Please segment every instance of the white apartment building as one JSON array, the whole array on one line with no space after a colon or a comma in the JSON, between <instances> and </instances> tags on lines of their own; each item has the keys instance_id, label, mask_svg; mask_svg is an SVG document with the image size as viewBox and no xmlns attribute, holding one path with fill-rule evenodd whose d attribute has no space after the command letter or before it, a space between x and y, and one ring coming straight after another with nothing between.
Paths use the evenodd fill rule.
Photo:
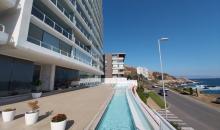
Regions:
<instances>
[{"instance_id":1,"label":"white apartment building","mask_svg":"<svg viewBox=\"0 0 220 130\"><path fill-rule=\"evenodd\" d=\"M124 69L125 71L124 63L126 54L122 53L115 53L111 54L106 54L105 57L105 77L108 78L123 77L124 77Z\"/></svg>"},{"instance_id":2,"label":"white apartment building","mask_svg":"<svg viewBox=\"0 0 220 130\"><path fill-rule=\"evenodd\" d=\"M43 89L46 90L53 90L72 82L81 80L84 81L92 81L90 80L85 80L85 78L95 79L96 82L101 81L100 76L104 74L103 69L103 23L102 0L0 0L0 79L0 96L5 96L10 95L12 91L18 93L27 93L31 88L31 82L35 80L41 80Z\"/></svg>"},{"instance_id":3,"label":"white apartment building","mask_svg":"<svg viewBox=\"0 0 220 130\"><path fill-rule=\"evenodd\" d=\"M137 74L142 75L146 78L149 78L149 70L147 68L141 67L137 67Z\"/></svg>"}]
</instances>

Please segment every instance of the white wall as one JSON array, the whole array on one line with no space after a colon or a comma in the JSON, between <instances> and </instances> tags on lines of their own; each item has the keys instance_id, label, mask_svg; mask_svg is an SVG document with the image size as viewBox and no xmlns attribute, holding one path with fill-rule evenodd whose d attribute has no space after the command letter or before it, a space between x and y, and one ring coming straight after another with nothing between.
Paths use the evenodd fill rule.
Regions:
<instances>
[{"instance_id":1,"label":"white wall","mask_svg":"<svg viewBox=\"0 0 220 130\"><path fill-rule=\"evenodd\" d=\"M146 78L150 77L149 76L149 72L147 68L139 67L137 67L137 74L141 74Z\"/></svg>"},{"instance_id":2,"label":"white wall","mask_svg":"<svg viewBox=\"0 0 220 130\"><path fill-rule=\"evenodd\" d=\"M137 81L135 80L127 80L127 78L104 78L104 83L107 84L128 84L133 86L137 86Z\"/></svg>"}]
</instances>

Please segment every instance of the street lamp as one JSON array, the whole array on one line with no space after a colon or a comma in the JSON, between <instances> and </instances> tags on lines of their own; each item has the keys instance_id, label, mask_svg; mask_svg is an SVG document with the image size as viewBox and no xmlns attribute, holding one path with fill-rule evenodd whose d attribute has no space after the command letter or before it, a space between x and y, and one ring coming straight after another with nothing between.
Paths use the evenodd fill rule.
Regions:
<instances>
[{"instance_id":1,"label":"street lamp","mask_svg":"<svg viewBox=\"0 0 220 130\"><path fill-rule=\"evenodd\" d=\"M163 92L164 101L165 103L165 116L167 120L167 108L166 97L165 90L164 79L163 64L162 60L161 49L160 45L162 41L166 41L169 39L167 38L162 38L158 39L159 54L160 58L160 63L162 78Z\"/></svg>"}]
</instances>

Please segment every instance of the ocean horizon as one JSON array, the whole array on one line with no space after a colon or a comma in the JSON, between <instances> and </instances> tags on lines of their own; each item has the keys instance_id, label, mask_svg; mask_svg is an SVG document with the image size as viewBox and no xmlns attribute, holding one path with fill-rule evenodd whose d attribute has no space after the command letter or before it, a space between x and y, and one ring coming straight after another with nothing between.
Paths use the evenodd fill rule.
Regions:
<instances>
[{"instance_id":1,"label":"ocean horizon","mask_svg":"<svg viewBox=\"0 0 220 130\"><path fill-rule=\"evenodd\" d=\"M220 78L192 78L194 79L189 79L197 82L199 82L201 84L212 86L220 86Z\"/></svg>"}]
</instances>

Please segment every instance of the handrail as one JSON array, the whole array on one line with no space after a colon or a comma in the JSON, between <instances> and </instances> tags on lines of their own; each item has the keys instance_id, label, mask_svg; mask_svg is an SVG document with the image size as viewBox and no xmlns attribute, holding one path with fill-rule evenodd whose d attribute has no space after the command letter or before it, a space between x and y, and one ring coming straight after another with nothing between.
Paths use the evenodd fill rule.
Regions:
<instances>
[{"instance_id":1,"label":"handrail","mask_svg":"<svg viewBox=\"0 0 220 130\"><path fill-rule=\"evenodd\" d=\"M136 91L136 90L131 91L135 94L133 95L136 96L140 102L140 104L144 109L151 117L158 125L160 124L155 118L152 114L153 113L148 112L150 111L146 109L146 105L145 107L144 104L137 94ZM134 88L135 87L131 88L134 89Z\"/></svg>"},{"instance_id":2,"label":"handrail","mask_svg":"<svg viewBox=\"0 0 220 130\"><path fill-rule=\"evenodd\" d=\"M176 130L169 122L162 117L159 113L155 112L158 117L160 118L161 122L165 124L165 126L166 126L171 130ZM160 125L161 125L161 124L160 123Z\"/></svg>"},{"instance_id":3,"label":"handrail","mask_svg":"<svg viewBox=\"0 0 220 130\"><path fill-rule=\"evenodd\" d=\"M61 54L66 56L71 57L71 54L58 48L47 43L39 40L33 37L29 36L28 35L28 39L32 42L40 46L41 47L43 47L53 51Z\"/></svg>"},{"instance_id":4,"label":"handrail","mask_svg":"<svg viewBox=\"0 0 220 130\"><path fill-rule=\"evenodd\" d=\"M141 104L145 110L146 111L147 111L153 120L159 125L162 130L164 127L164 126L160 124L162 123L168 128L170 129L168 130L177 130L170 124L168 123L170 122L168 122L156 112L152 110L152 111L155 115L157 118L158 121L159 118L159 122L157 121L156 121L155 117L151 114L153 113L148 112L148 111L146 108L147 107L146 104L143 103L143 102L137 94L136 89L135 91L133 86L132 90L133 88L132 92L133 91L135 95L139 100L141 103Z\"/></svg>"},{"instance_id":5,"label":"handrail","mask_svg":"<svg viewBox=\"0 0 220 130\"><path fill-rule=\"evenodd\" d=\"M5 25L1 24L0 25L0 30L1 32L5 32Z\"/></svg>"},{"instance_id":6,"label":"handrail","mask_svg":"<svg viewBox=\"0 0 220 130\"><path fill-rule=\"evenodd\" d=\"M45 48L53 51L66 56L71 57L77 60L93 67L98 68L92 65L87 61L84 59L79 57L74 54L72 55L69 53L60 49L49 44L39 40L33 37L29 36L28 35L28 39L35 44L41 46L39 47L43 47Z\"/></svg>"},{"instance_id":7,"label":"handrail","mask_svg":"<svg viewBox=\"0 0 220 130\"><path fill-rule=\"evenodd\" d=\"M75 18L74 19L74 15L72 15L68 12L67 12L65 8L63 7L62 6L58 1L58 0L53 1L55 0L50 0L63 14L67 17L68 17L69 20L73 22Z\"/></svg>"},{"instance_id":8,"label":"handrail","mask_svg":"<svg viewBox=\"0 0 220 130\"><path fill-rule=\"evenodd\" d=\"M59 25L49 17L42 12L42 11L37 8L38 7L33 6L32 14L38 18L51 27L66 37L71 40L72 40L72 34L67 31L61 26ZM35 13L40 13L38 14ZM42 16L39 16L40 15Z\"/></svg>"},{"instance_id":9,"label":"handrail","mask_svg":"<svg viewBox=\"0 0 220 130\"><path fill-rule=\"evenodd\" d=\"M76 0L68 0L72 3L71 4L75 6L76 4L76 2L75 4Z\"/></svg>"}]
</instances>

